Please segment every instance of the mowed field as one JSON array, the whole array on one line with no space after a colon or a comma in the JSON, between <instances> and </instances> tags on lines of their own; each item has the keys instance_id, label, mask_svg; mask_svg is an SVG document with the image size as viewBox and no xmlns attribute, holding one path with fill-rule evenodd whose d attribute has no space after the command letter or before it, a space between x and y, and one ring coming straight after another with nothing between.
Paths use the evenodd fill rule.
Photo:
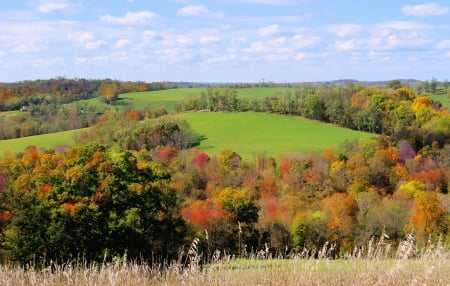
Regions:
<instances>
[{"instance_id":1,"label":"mowed field","mask_svg":"<svg viewBox=\"0 0 450 286\"><path fill-rule=\"evenodd\" d=\"M132 104L136 110L141 110L149 106L155 108L163 107L167 109L169 113L174 111L176 105L191 97L198 97L202 91L207 89L205 88L195 88L177 88L165 90L144 92L128 93L119 95L119 105L123 105ZM245 97L250 100L255 99L274 96L284 96L288 90L294 91L294 88L280 87L257 87L255 88L240 88L236 89L239 97Z\"/></svg>"},{"instance_id":2,"label":"mowed field","mask_svg":"<svg viewBox=\"0 0 450 286\"><path fill-rule=\"evenodd\" d=\"M374 137L375 135L346 129L331 125L298 117L249 112L239 113L192 112L179 115L189 123L194 132L203 138L197 148L213 156L218 154L222 149L230 149L237 152L246 160L254 160L256 154L263 153L277 158L284 153L296 153L321 152L327 149L336 150L343 141ZM174 107L186 98L199 95L203 88L180 88L158 91L132 93L119 95L119 106L132 105L137 109L143 109L148 106L154 108L165 107L169 112L173 111ZM31 146L47 149L52 149L61 145L70 145L74 143L73 135L79 131L75 130L51 134L0 141L0 157L8 152L15 153L22 152L26 147ZM247 88L237 89L240 97L255 98L263 98L267 96L283 96L290 89L281 87L273 88ZM87 101L88 103L97 105L102 104L95 98Z\"/></svg>"},{"instance_id":3,"label":"mowed field","mask_svg":"<svg viewBox=\"0 0 450 286\"><path fill-rule=\"evenodd\" d=\"M253 160L258 153L265 153L276 158L283 153L297 153L320 152L328 149L336 150L340 144L348 140L373 138L374 134L359 132L319 122L298 117L249 112L243 113L229 113L198 112L194 113L186 113L179 115L187 121L195 132L204 137L197 149L204 151L214 156L224 149L230 149L237 152L246 160Z\"/></svg>"},{"instance_id":4,"label":"mowed field","mask_svg":"<svg viewBox=\"0 0 450 286\"><path fill-rule=\"evenodd\" d=\"M41 135L13 139L7 140L0 140L0 157L8 153L13 153L17 154L23 151L30 146L34 146L40 148L53 150L59 146L69 146L74 144L74 134L85 129L81 129L77 130L73 130Z\"/></svg>"}]
</instances>

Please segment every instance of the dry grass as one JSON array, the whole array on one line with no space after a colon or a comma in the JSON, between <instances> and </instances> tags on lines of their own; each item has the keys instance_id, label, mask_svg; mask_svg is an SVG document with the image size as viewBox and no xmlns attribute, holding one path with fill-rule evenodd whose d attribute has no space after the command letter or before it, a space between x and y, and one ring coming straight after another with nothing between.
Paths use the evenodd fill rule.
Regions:
<instances>
[{"instance_id":1,"label":"dry grass","mask_svg":"<svg viewBox=\"0 0 450 286\"><path fill-rule=\"evenodd\" d=\"M141 264L131 263L121 263L113 265L105 265L101 267L85 267L66 265L57 266L53 270L47 269L39 271L33 268L27 269L4 266L0 268L0 285L78 285L82 286L103 285L231 285L364 285L450 285L450 261L448 257L437 259L396 260L310 260L296 259L271 261L267 260L253 261L251 265L230 267L225 264L212 269L195 272L191 271L182 271L177 267L161 272Z\"/></svg>"},{"instance_id":2,"label":"dry grass","mask_svg":"<svg viewBox=\"0 0 450 286\"><path fill-rule=\"evenodd\" d=\"M414 240L410 236L390 255L390 246L382 236L377 242L372 241L365 250L358 250L346 255L345 259L334 259L324 256L330 246L324 246L313 259L309 250L286 259L272 259L267 252L264 259L255 256L244 259L233 259L229 256L215 252L209 264L200 265L200 256L197 252L198 239L194 240L187 251L181 253L178 261L168 265L151 265L127 261L126 257L96 265L89 265L77 262L61 264L54 263L41 271L32 267L0 266L0 285L31 285L77 285L81 286L126 285L231 285L366 285L450 285L450 253L444 249L439 241L436 245L430 245L422 253L413 246Z\"/></svg>"}]
</instances>

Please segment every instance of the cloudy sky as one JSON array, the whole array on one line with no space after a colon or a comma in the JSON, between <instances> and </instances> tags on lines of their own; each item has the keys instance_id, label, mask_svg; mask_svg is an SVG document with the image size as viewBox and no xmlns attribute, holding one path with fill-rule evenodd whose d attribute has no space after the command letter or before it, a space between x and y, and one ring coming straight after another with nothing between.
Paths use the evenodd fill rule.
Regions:
<instances>
[{"instance_id":1,"label":"cloudy sky","mask_svg":"<svg viewBox=\"0 0 450 286\"><path fill-rule=\"evenodd\" d=\"M61 76L71 78L111 78L120 80L222 82L257 82L262 80L280 82L323 81L347 78L362 80L387 80L401 78L430 79L434 77L439 80L450 79L450 4L448 0L429 2L410 0L220 0L213 1L177 0L0 0L0 82L53 78Z\"/></svg>"}]
</instances>

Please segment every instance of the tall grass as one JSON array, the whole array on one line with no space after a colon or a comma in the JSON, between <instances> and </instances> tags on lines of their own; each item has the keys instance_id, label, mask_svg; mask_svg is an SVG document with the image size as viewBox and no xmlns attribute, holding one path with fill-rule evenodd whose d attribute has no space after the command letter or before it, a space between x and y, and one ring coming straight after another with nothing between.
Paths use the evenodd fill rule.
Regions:
<instances>
[{"instance_id":1,"label":"tall grass","mask_svg":"<svg viewBox=\"0 0 450 286\"><path fill-rule=\"evenodd\" d=\"M410 235L393 251L385 236L368 244L366 249L360 248L337 259L332 253L333 244L327 244L317 252L308 250L282 258L274 258L266 249L260 251L267 252L263 257L253 254L244 259L233 257L223 252L215 251L207 264L201 265L202 259L197 247L200 240L195 239L186 251L182 250L178 260L171 263L164 262L151 265L127 260L126 256L112 261L89 265L80 261L64 263L50 263L46 269L36 269L32 265L22 266L4 265L0 267L0 285L151 285L320 285L450 285L450 253L445 251L441 241L429 245L423 250L418 250L414 243L414 237Z\"/></svg>"}]
</instances>

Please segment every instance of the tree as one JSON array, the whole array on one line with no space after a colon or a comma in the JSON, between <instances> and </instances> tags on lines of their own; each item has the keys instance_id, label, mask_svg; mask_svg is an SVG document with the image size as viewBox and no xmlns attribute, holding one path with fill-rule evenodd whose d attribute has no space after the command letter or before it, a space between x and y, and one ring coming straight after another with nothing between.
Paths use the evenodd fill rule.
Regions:
<instances>
[{"instance_id":1,"label":"tree","mask_svg":"<svg viewBox=\"0 0 450 286\"><path fill-rule=\"evenodd\" d=\"M321 208L327 219L328 223L327 237L328 241L337 241L344 249L350 250L352 246L352 242L357 226L357 217L358 208L357 203L354 198L349 195L341 193L336 193L320 201Z\"/></svg>"},{"instance_id":2,"label":"tree","mask_svg":"<svg viewBox=\"0 0 450 286\"><path fill-rule=\"evenodd\" d=\"M42 153L34 148L26 151L18 163L13 161L19 168L15 167L8 172L9 182L5 204L11 213L11 218L3 233L8 246L9 255L15 261L26 263L33 261L39 263L51 260L69 260L82 254L87 261L101 261L107 254L113 256L126 254L131 258L142 258L150 260L153 254L174 257L183 240L184 224L179 214L180 196L165 186L169 175L156 165L138 161L130 152L119 149L111 149L96 142L87 145L75 147L62 154Z\"/></svg>"},{"instance_id":3,"label":"tree","mask_svg":"<svg viewBox=\"0 0 450 286\"><path fill-rule=\"evenodd\" d=\"M439 200L436 192L430 192L420 191L416 196L414 200L414 213L411 218L411 222L418 233L419 240L424 244L429 238L429 236L435 237L439 235L448 231L448 227L446 219L447 212L446 210Z\"/></svg>"},{"instance_id":4,"label":"tree","mask_svg":"<svg viewBox=\"0 0 450 286\"><path fill-rule=\"evenodd\" d=\"M434 95L436 94L437 88L438 83L436 78L433 77L430 84L430 92Z\"/></svg>"},{"instance_id":5,"label":"tree","mask_svg":"<svg viewBox=\"0 0 450 286\"><path fill-rule=\"evenodd\" d=\"M118 87L116 83L114 82L103 82L100 86L99 91L101 100L108 104L110 104L118 98Z\"/></svg>"},{"instance_id":6,"label":"tree","mask_svg":"<svg viewBox=\"0 0 450 286\"><path fill-rule=\"evenodd\" d=\"M400 81L401 80L395 79L397 80L392 80L388 82L387 87L390 88L394 89L394 90L398 89L402 87L402 85Z\"/></svg>"}]
</instances>

